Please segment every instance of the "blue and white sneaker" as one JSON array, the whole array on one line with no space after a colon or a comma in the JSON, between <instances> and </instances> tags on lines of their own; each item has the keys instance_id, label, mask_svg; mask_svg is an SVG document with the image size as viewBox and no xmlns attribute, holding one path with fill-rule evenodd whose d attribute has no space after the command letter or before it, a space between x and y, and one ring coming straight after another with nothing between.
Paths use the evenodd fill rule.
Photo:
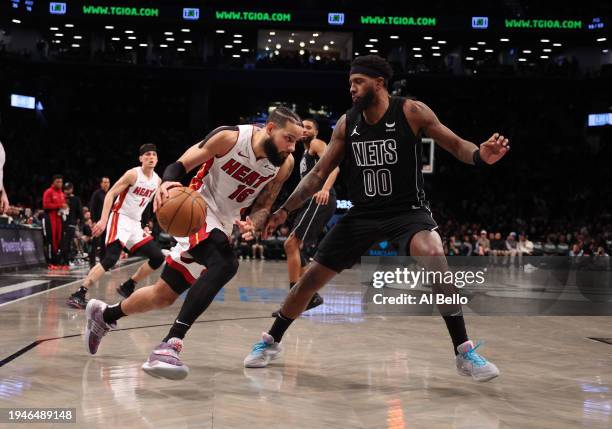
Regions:
<instances>
[{"instance_id":1,"label":"blue and white sneaker","mask_svg":"<svg viewBox=\"0 0 612 429\"><path fill-rule=\"evenodd\" d=\"M456 347L459 354L456 357L456 366L459 374L465 376L470 376L476 381L485 382L497 377L500 373L497 367L492 363L488 361L477 353L474 351L481 345L480 341L475 347L471 341L468 341Z\"/></svg>"},{"instance_id":2,"label":"blue and white sneaker","mask_svg":"<svg viewBox=\"0 0 612 429\"><path fill-rule=\"evenodd\" d=\"M251 351L244 360L244 366L247 368L264 368L269 364L271 360L277 359L280 355L282 351L282 345L275 342L273 337L267 333L262 333L262 341L255 343Z\"/></svg>"}]
</instances>

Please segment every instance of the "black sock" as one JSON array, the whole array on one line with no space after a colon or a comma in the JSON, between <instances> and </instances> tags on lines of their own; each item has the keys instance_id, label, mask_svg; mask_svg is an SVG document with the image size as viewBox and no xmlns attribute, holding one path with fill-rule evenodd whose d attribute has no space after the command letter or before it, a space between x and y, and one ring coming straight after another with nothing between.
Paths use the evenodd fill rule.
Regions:
<instances>
[{"instance_id":1,"label":"black sock","mask_svg":"<svg viewBox=\"0 0 612 429\"><path fill-rule=\"evenodd\" d=\"M458 315L450 316L442 316L445 322L453 343L453 349L456 356L458 354L457 347L462 344L468 340L464 319L462 314Z\"/></svg>"},{"instance_id":2,"label":"black sock","mask_svg":"<svg viewBox=\"0 0 612 429\"><path fill-rule=\"evenodd\" d=\"M108 324L114 323L119 319L127 315L122 312L121 306L121 301L119 303L111 306L107 306L103 313L103 320Z\"/></svg>"},{"instance_id":3,"label":"black sock","mask_svg":"<svg viewBox=\"0 0 612 429\"><path fill-rule=\"evenodd\" d=\"M292 289L295 285L297 282L290 282L289 284L289 288Z\"/></svg>"},{"instance_id":4,"label":"black sock","mask_svg":"<svg viewBox=\"0 0 612 429\"><path fill-rule=\"evenodd\" d=\"M121 285L122 287L130 289L134 289L136 284L136 282L131 278L129 279Z\"/></svg>"},{"instance_id":5,"label":"black sock","mask_svg":"<svg viewBox=\"0 0 612 429\"><path fill-rule=\"evenodd\" d=\"M74 295L77 295L83 297L84 299L87 293L88 289L83 286L82 285L79 289Z\"/></svg>"},{"instance_id":6,"label":"black sock","mask_svg":"<svg viewBox=\"0 0 612 429\"><path fill-rule=\"evenodd\" d=\"M284 334L294 320L289 318L285 316L279 311L271 328L268 334L272 336L277 344L281 341Z\"/></svg>"},{"instance_id":7,"label":"black sock","mask_svg":"<svg viewBox=\"0 0 612 429\"><path fill-rule=\"evenodd\" d=\"M169 339L174 338L184 339L185 336L190 327L191 326L176 320L175 321L168 334L163 340L163 342L168 342Z\"/></svg>"}]
</instances>

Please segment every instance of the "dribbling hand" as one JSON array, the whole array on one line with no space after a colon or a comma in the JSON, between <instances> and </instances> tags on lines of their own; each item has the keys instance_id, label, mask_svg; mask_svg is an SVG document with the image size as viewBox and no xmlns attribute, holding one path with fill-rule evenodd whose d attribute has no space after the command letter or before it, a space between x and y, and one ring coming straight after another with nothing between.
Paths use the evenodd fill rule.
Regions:
<instances>
[{"instance_id":1,"label":"dribbling hand","mask_svg":"<svg viewBox=\"0 0 612 429\"><path fill-rule=\"evenodd\" d=\"M485 142L480 145L480 158L489 165L494 163L500 160L510 149L509 140L499 133L495 133Z\"/></svg>"},{"instance_id":2,"label":"dribbling hand","mask_svg":"<svg viewBox=\"0 0 612 429\"><path fill-rule=\"evenodd\" d=\"M156 193L153 206L153 211L156 212L163 204L169 197L169 192L168 194L169 189L175 187L183 185L179 182L165 182L161 184Z\"/></svg>"},{"instance_id":3,"label":"dribbling hand","mask_svg":"<svg viewBox=\"0 0 612 429\"><path fill-rule=\"evenodd\" d=\"M273 234L277 227L285 222L287 218L287 211L283 209L279 209L269 217L269 218L264 229L263 239L267 239L271 235Z\"/></svg>"}]
</instances>

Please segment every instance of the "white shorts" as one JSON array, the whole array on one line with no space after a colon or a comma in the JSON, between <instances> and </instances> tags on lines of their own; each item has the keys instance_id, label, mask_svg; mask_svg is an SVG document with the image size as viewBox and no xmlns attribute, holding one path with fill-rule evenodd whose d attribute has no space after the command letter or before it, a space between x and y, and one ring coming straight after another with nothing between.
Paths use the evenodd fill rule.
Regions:
<instances>
[{"instance_id":1,"label":"white shorts","mask_svg":"<svg viewBox=\"0 0 612 429\"><path fill-rule=\"evenodd\" d=\"M142 228L140 221L136 221L126 216L113 211L109 218L109 222L107 227L106 242L106 246L117 240L119 240L122 246L128 249L130 253L134 252L140 247L153 239L152 235L146 235Z\"/></svg>"}]
</instances>

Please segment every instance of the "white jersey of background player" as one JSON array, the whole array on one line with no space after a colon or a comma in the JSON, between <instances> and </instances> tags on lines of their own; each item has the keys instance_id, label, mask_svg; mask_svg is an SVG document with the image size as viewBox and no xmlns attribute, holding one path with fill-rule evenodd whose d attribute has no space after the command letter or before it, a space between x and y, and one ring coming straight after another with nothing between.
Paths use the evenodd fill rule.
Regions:
<instances>
[{"instance_id":1,"label":"white jersey of background player","mask_svg":"<svg viewBox=\"0 0 612 429\"><path fill-rule=\"evenodd\" d=\"M123 249L144 256L148 259L129 280L117 288L118 292L125 297L129 296L134 290L136 283L149 275L163 264L163 255L160 248L153 240L153 236L143 230L141 220L144 211L153 198L161 180L154 170L158 162L156 145L151 144L144 144L139 148L141 166L128 170L113 186L106 195L100 221L93 228L92 233L94 237L99 236L106 228L106 249L104 258L89 272L80 289L68 298L68 305L75 308L84 308L87 303L85 296L88 288L117 263Z\"/></svg>"}]
</instances>

